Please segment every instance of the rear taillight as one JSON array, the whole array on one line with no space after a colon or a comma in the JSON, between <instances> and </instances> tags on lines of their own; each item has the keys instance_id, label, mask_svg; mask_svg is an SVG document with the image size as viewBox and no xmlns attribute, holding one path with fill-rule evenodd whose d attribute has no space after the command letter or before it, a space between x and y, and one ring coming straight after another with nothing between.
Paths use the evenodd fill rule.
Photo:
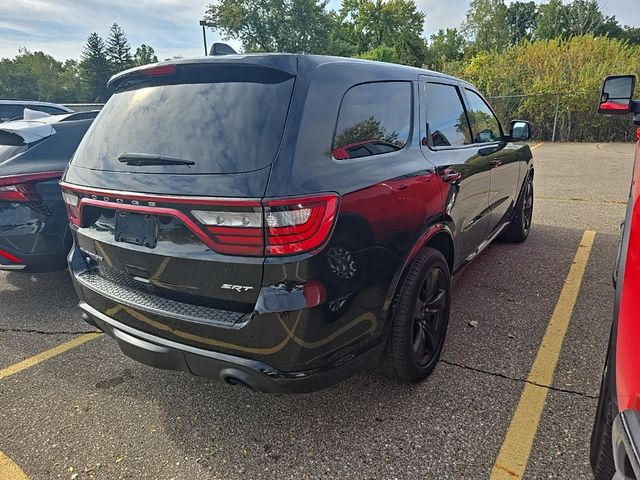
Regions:
<instances>
[{"instance_id":1,"label":"rear taillight","mask_svg":"<svg viewBox=\"0 0 640 480\"><path fill-rule=\"evenodd\" d=\"M72 225L79 225L80 212L79 211L79 197L74 193L70 191L63 189L62 194L63 199L67 210L69 220Z\"/></svg>"},{"instance_id":2,"label":"rear taillight","mask_svg":"<svg viewBox=\"0 0 640 480\"><path fill-rule=\"evenodd\" d=\"M192 215L200 222L213 237L216 242L215 250L221 253L243 255L262 256L264 248L263 225L263 214L259 201L249 201L246 206L239 205L229 206L223 206L210 210L191 210Z\"/></svg>"},{"instance_id":3,"label":"rear taillight","mask_svg":"<svg viewBox=\"0 0 640 480\"><path fill-rule=\"evenodd\" d=\"M10 263L21 264L23 263L22 260L15 256L1 249L0 250L0 258L3 258L9 261Z\"/></svg>"},{"instance_id":4,"label":"rear taillight","mask_svg":"<svg viewBox=\"0 0 640 480\"><path fill-rule=\"evenodd\" d=\"M265 200L265 225L266 239L265 252L267 256L296 254L313 250L321 246L327 239L331 231L337 210L338 198L336 194L327 194L318 196L288 199Z\"/></svg>"},{"instance_id":5,"label":"rear taillight","mask_svg":"<svg viewBox=\"0 0 640 480\"><path fill-rule=\"evenodd\" d=\"M44 204L44 203L36 188L36 183L59 179L64 172L58 171L53 172L45 172L33 174L26 174L6 176L0 176L0 201L19 203Z\"/></svg>"},{"instance_id":6,"label":"rear taillight","mask_svg":"<svg viewBox=\"0 0 640 480\"><path fill-rule=\"evenodd\" d=\"M22 184L18 185L0 186L0 201L19 203L38 201L42 201L34 186L30 184Z\"/></svg>"},{"instance_id":7,"label":"rear taillight","mask_svg":"<svg viewBox=\"0 0 640 480\"><path fill-rule=\"evenodd\" d=\"M338 209L338 195L333 193L301 197L263 200L149 195L96 190L73 186L62 182L63 197L68 211L71 225L82 226L83 207L87 206L164 216L176 217L212 250L224 254L246 256L277 256L298 254L314 250L322 246L330 235Z\"/></svg>"},{"instance_id":8,"label":"rear taillight","mask_svg":"<svg viewBox=\"0 0 640 480\"><path fill-rule=\"evenodd\" d=\"M264 200L262 208L253 205L246 207L238 206L207 210L194 210L190 212L216 238L217 250L221 253L244 255L262 255L273 256L288 255L306 252L321 246L329 235L337 209L338 197L334 193L312 197Z\"/></svg>"}]
</instances>

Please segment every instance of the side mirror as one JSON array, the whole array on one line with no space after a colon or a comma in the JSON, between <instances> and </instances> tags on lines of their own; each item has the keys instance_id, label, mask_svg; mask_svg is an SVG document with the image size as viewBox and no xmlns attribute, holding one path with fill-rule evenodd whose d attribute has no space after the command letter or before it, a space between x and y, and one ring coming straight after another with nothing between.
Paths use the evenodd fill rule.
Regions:
<instances>
[{"instance_id":1,"label":"side mirror","mask_svg":"<svg viewBox=\"0 0 640 480\"><path fill-rule=\"evenodd\" d=\"M533 130L531 123L527 121L521 120L514 120L510 122L510 140L516 142L520 142L529 140L532 138Z\"/></svg>"},{"instance_id":2,"label":"side mirror","mask_svg":"<svg viewBox=\"0 0 640 480\"><path fill-rule=\"evenodd\" d=\"M605 79L603 86L598 109L598 113L609 115L625 115L631 113L636 79L635 75L626 75L624 76L610 76Z\"/></svg>"}]
</instances>

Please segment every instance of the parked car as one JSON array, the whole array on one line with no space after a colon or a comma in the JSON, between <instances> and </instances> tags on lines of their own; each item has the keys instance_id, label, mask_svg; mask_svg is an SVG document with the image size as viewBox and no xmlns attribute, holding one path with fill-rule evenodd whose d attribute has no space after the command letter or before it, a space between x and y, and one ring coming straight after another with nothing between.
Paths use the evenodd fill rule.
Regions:
<instances>
[{"instance_id":1,"label":"parked car","mask_svg":"<svg viewBox=\"0 0 640 480\"><path fill-rule=\"evenodd\" d=\"M530 124L514 120L506 133L486 101L472 85L452 77L410 67L352 59L288 54L262 54L181 60L133 69L114 76L108 84L114 93L79 146L62 181L75 243L68 262L86 320L115 338L124 353L151 366L181 370L266 392L306 392L328 387L361 370L379 365L391 375L405 382L420 382L434 369L443 345L449 317L450 279L497 237L520 243L529 235L533 205L533 166L530 146L512 142L529 139Z\"/></svg>"},{"instance_id":2,"label":"parked car","mask_svg":"<svg viewBox=\"0 0 640 480\"><path fill-rule=\"evenodd\" d=\"M0 123L12 120L20 120L24 118L24 112L25 108L46 113L50 115L57 115L73 113L73 110L65 106L53 103L27 100L7 99L0 98Z\"/></svg>"},{"instance_id":3,"label":"parked car","mask_svg":"<svg viewBox=\"0 0 640 480\"><path fill-rule=\"evenodd\" d=\"M72 243L65 206L58 183L78 144L98 112L83 112L43 118L33 121L17 121L0 124L0 270L17 270L44 271L65 268L66 258Z\"/></svg>"},{"instance_id":4,"label":"parked car","mask_svg":"<svg viewBox=\"0 0 640 480\"><path fill-rule=\"evenodd\" d=\"M614 275L615 292L615 305L612 327L591 441L591 463L596 480L612 479L625 480L640 478L640 358L638 354L640 349L640 258L640 146L640 142L636 146L635 164L633 177ZM634 123L640 127L640 102L633 101L635 76L615 76L605 79L599 106L599 113L625 115L634 114Z\"/></svg>"}]
</instances>

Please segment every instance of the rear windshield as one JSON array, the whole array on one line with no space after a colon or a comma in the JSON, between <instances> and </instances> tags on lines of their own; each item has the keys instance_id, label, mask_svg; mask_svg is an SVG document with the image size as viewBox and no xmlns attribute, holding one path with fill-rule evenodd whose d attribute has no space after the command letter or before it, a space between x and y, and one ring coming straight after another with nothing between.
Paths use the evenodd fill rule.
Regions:
<instances>
[{"instance_id":1,"label":"rear windshield","mask_svg":"<svg viewBox=\"0 0 640 480\"><path fill-rule=\"evenodd\" d=\"M294 82L290 75L265 69L236 69L219 66L209 70L224 71L220 76L213 73L193 75L191 79L184 75L145 82L130 80L128 88L113 95L102 110L80 145L72 163L77 166L103 170L154 173L238 173L256 170L270 165L276 156L283 133ZM130 165L117 160L124 154L160 155L164 157L191 161L194 165Z\"/></svg>"}]
</instances>

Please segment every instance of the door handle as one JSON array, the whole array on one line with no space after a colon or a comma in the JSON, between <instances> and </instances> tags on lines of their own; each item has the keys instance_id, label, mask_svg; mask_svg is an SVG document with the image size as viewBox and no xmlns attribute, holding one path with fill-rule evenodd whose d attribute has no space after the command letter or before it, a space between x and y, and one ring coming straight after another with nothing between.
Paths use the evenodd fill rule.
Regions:
<instances>
[{"instance_id":1,"label":"door handle","mask_svg":"<svg viewBox=\"0 0 640 480\"><path fill-rule=\"evenodd\" d=\"M449 183L454 184L459 182L462 178L462 174L458 172L449 170L444 173L442 179L443 177L443 181Z\"/></svg>"},{"instance_id":2,"label":"door handle","mask_svg":"<svg viewBox=\"0 0 640 480\"><path fill-rule=\"evenodd\" d=\"M491 168L495 168L502 165L502 161L498 159L492 159L490 162L490 166Z\"/></svg>"}]
</instances>

